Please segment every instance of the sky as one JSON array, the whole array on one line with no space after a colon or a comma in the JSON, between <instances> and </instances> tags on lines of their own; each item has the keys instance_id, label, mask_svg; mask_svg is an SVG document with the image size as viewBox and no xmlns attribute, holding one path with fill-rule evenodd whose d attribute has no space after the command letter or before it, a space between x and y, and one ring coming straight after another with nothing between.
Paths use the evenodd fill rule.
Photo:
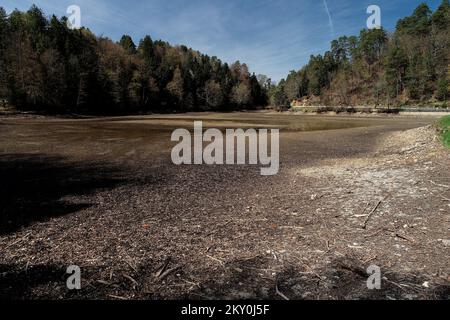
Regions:
<instances>
[{"instance_id":1,"label":"sky","mask_svg":"<svg viewBox=\"0 0 450 320\"><path fill-rule=\"evenodd\" d=\"M117 41L124 34L131 35L137 45L141 38L148 34L155 40L161 39L174 45L182 44L212 56L216 56L225 62L231 63L237 60L247 63L252 73L265 74L277 82L292 70L297 70L307 63L311 54L322 54L329 49L331 40L343 35L357 35L361 29L366 28L368 16L367 9L369 5L378 5L381 10L382 27L392 32L398 19L411 14L415 7L422 2L426 2L434 11L442 0L251 0L63 0L0 0L0 6L4 7L8 13L16 8L23 11L35 4L42 9L46 15L55 14L60 17L67 14L67 8L71 5L78 5L81 9L81 23L98 35L102 35Z\"/></svg>"}]
</instances>

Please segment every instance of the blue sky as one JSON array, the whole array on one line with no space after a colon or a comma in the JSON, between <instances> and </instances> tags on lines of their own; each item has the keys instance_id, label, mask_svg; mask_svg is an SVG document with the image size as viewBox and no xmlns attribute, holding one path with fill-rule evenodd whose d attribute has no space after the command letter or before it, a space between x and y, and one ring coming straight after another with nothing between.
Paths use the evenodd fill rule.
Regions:
<instances>
[{"instance_id":1,"label":"blue sky","mask_svg":"<svg viewBox=\"0 0 450 320\"><path fill-rule=\"evenodd\" d=\"M382 13L382 26L392 31L398 19L410 14L419 3L426 2L434 10L442 0L246 0L86 0L0 0L0 5L9 12L15 8L26 10L34 3L47 14L66 15L66 10L69 5L75 4L81 6L82 18L82 25L89 28L98 35L103 35L118 41L122 34L130 34L137 43L144 35L149 34L154 39L161 39L174 44L183 44L210 55L215 55L227 63L239 60L248 64L252 72L265 74L277 81L286 76L290 70L297 70L307 62L310 55L322 53L329 48L331 40L341 35L358 34L361 29L366 27L367 7L372 4L380 6Z\"/></svg>"}]
</instances>

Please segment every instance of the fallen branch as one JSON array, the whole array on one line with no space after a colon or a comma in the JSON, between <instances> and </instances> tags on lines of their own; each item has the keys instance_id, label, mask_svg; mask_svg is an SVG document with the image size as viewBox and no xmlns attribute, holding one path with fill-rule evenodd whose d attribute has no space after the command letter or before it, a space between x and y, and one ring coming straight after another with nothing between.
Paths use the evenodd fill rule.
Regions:
<instances>
[{"instance_id":1,"label":"fallen branch","mask_svg":"<svg viewBox=\"0 0 450 320\"><path fill-rule=\"evenodd\" d=\"M208 255L206 255L207 257L219 263L223 266L226 264L221 260L212 256Z\"/></svg>"},{"instance_id":2,"label":"fallen branch","mask_svg":"<svg viewBox=\"0 0 450 320\"><path fill-rule=\"evenodd\" d=\"M214 235L225 228L227 226L233 222L233 219L232 219L227 222L221 225L220 228L213 231L206 235L206 237L210 237L210 236Z\"/></svg>"},{"instance_id":3,"label":"fallen branch","mask_svg":"<svg viewBox=\"0 0 450 320\"><path fill-rule=\"evenodd\" d=\"M352 272L359 276L363 278L367 278L367 274L363 268L353 265L351 262L341 261L337 264L343 269Z\"/></svg>"},{"instance_id":4,"label":"fallen branch","mask_svg":"<svg viewBox=\"0 0 450 320\"><path fill-rule=\"evenodd\" d=\"M200 289L201 289L201 285L199 283L195 283L184 279L181 279L182 281L186 283L199 288Z\"/></svg>"},{"instance_id":5,"label":"fallen branch","mask_svg":"<svg viewBox=\"0 0 450 320\"><path fill-rule=\"evenodd\" d=\"M395 233L395 236L398 238L408 241L415 243L415 240L402 235L398 233Z\"/></svg>"},{"instance_id":6,"label":"fallen branch","mask_svg":"<svg viewBox=\"0 0 450 320\"><path fill-rule=\"evenodd\" d=\"M291 300L283 294L283 293L279 291L278 286L276 283L275 290L276 294L280 296L282 298L287 301Z\"/></svg>"},{"instance_id":7,"label":"fallen branch","mask_svg":"<svg viewBox=\"0 0 450 320\"><path fill-rule=\"evenodd\" d=\"M28 232L27 234L16 241L12 243L5 247L7 248L4 249L7 249L23 241L31 235L31 232Z\"/></svg>"},{"instance_id":8,"label":"fallen branch","mask_svg":"<svg viewBox=\"0 0 450 320\"><path fill-rule=\"evenodd\" d=\"M371 257L370 257L363 261L364 264L366 264L378 258L378 257L379 256L375 255Z\"/></svg>"},{"instance_id":9,"label":"fallen branch","mask_svg":"<svg viewBox=\"0 0 450 320\"><path fill-rule=\"evenodd\" d=\"M139 286L139 283L134 279L130 276L125 274L126 275L122 275L127 279L130 280L135 286Z\"/></svg>"},{"instance_id":10,"label":"fallen branch","mask_svg":"<svg viewBox=\"0 0 450 320\"><path fill-rule=\"evenodd\" d=\"M163 273L162 273L158 279L161 280L163 280L172 273L177 271L181 269L181 266L177 266L175 267L167 270Z\"/></svg>"},{"instance_id":11,"label":"fallen branch","mask_svg":"<svg viewBox=\"0 0 450 320\"><path fill-rule=\"evenodd\" d=\"M119 300L128 300L128 298L118 296L114 295L108 295L108 297L113 298Z\"/></svg>"},{"instance_id":12,"label":"fallen branch","mask_svg":"<svg viewBox=\"0 0 450 320\"><path fill-rule=\"evenodd\" d=\"M390 280L385 277L382 279L387 282L396 286L402 290L405 290L405 288L400 284Z\"/></svg>"},{"instance_id":13,"label":"fallen branch","mask_svg":"<svg viewBox=\"0 0 450 320\"><path fill-rule=\"evenodd\" d=\"M375 207L369 214L367 218L364 223L363 228L363 229L367 229L367 227L368 223L375 212L377 211L383 200L380 200Z\"/></svg>"},{"instance_id":14,"label":"fallen branch","mask_svg":"<svg viewBox=\"0 0 450 320\"><path fill-rule=\"evenodd\" d=\"M385 231L387 231L383 228L381 229L380 229L377 231L369 235L364 236L364 238L370 238L376 236Z\"/></svg>"},{"instance_id":15,"label":"fallen branch","mask_svg":"<svg viewBox=\"0 0 450 320\"><path fill-rule=\"evenodd\" d=\"M166 258L162 265L157 271L154 275L156 278L160 278L163 273L164 273L170 263L171 260L169 256L168 258Z\"/></svg>"},{"instance_id":16,"label":"fallen branch","mask_svg":"<svg viewBox=\"0 0 450 320\"><path fill-rule=\"evenodd\" d=\"M309 274L311 274L315 276L321 281L325 280L317 273L307 264L299 259L295 257L297 261L298 261L307 269Z\"/></svg>"},{"instance_id":17,"label":"fallen branch","mask_svg":"<svg viewBox=\"0 0 450 320\"><path fill-rule=\"evenodd\" d=\"M429 180L429 182L436 186L447 188L450 188L450 186L442 184L440 184L436 183L431 180Z\"/></svg>"},{"instance_id":18,"label":"fallen branch","mask_svg":"<svg viewBox=\"0 0 450 320\"><path fill-rule=\"evenodd\" d=\"M363 212L362 212L361 216L365 216L365 214L370 204L370 202L368 202L365 207Z\"/></svg>"},{"instance_id":19,"label":"fallen branch","mask_svg":"<svg viewBox=\"0 0 450 320\"><path fill-rule=\"evenodd\" d=\"M139 273L136 267L132 261L133 260L129 257L126 257L125 261L131 269L132 268L135 272L135 273Z\"/></svg>"}]
</instances>

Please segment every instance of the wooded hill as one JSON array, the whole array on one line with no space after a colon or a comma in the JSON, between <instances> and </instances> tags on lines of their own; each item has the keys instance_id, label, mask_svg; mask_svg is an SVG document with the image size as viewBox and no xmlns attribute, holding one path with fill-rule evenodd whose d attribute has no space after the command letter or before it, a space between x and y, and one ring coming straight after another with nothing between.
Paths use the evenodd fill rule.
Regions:
<instances>
[{"instance_id":1,"label":"wooded hill","mask_svg":"<svg viewBox=\"0 0 450 320\"><path fill-rule=\"evenodd\" d=\"M433 13L426 4L419 5L411 16L399 20L394 33L390 35L383 29L362 30L358 36L343 36L331 43L331 49L323 55L311 56L309 63L298 71L293 71L275 87L271 88L270 96L273 104L278 106L287 105L295 100L300 105L353 106L357 105L388 106L431 104L446 106L449 98L450 70L450 7L449 0L443 0L438 9Z\"/></svg>"},{"instance_id":2,"label":"wooded hill","mask_svg":"<svg viewBox=\"0 0 450 320\"><path fill-rule=\"evenodd\" d=\"M222 111L235 109L252 108L266 104L268 83L260 85L255 75L250 74L247 65L237 62L230 66L215 57L211 57L183 46L173 46L161 40L153 41L150 36L146 36L135 46L131 37L124 35L118 44L105 37L98 37L87 29L72 30L67 27L67 18L58 18L54 16L48 19L38 7L32 6L27 12L13 11L9 16L0 6L0 105L5 102L19 109L61 113L128 114L144 112L162 112L206 110Z\"/></svg>"}]
</instances>

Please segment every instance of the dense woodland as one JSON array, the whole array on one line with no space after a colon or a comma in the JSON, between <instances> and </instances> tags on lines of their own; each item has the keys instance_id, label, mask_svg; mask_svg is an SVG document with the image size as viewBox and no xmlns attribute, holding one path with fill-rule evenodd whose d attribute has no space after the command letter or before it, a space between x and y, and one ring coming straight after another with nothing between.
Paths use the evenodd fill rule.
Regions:
<instances>
[{"instance_id":1,"label":"dense woodland","mask_svg":"<svg viewBox=\"0 0 450 320\"><path fill-rule=\"evenodd\" d=\"M174 46L162 41L153 41L150 36L145 36L136 46L131 37L124 35L118 43L106 38L96 36L86 28L71 30L67 25L67 18L58 19L55 15L48 19L39 8L33 6L26 12L14 11L8 15L0 6L0 100L19 109L61 113L125 114L155 112L179 112L201 110L218 110L249 109L268 104L267 91L269 82L260 85L256 76L249 73L247 65L236 62L230 66L217 58L208 56L183 46Z\"/></svg>"},{"instance_id":2,"label":"dense woodland","mask_svg":"<svg viewBox=\"0 0 450 320\"><path fill-rule=\"evenodd\" d=\"M205 55L184 46L173 46L166 42L146 36L136 45L130 36L124 35L118 43L104 37L98 37L86 28L72 30L67 27L67 18L47 17L34 5L26 12L14 11L8 15L0 6L0 104L7 104L18 109L62 113L125 114L154 112L223 111L255 108L270 103L275 106L287 106L293 101L305 105L358 105L397 106L407 104L434 104L446 106L450 95L450 0L444 0L435 13L425 4L419 5L412 15L400 20L393 35L382 29L362 30L358 36L343 36L331 43L331 49L323 55L311 56L309 63L298 71L293 71L275 86L267 76L250 74L246 64L237 62L229 66L217 58Z\"/></svg>"},{"instance_id":3,"label":"dense woodland","mask_svg":"<svg viewBox=\"0 0 450 320\"><path fill-rule=\"evenodd\" d=\"M397 106L407 104L427 104L434 103L441 106L446 106L449 99L450 69L450 7L449 0L444 0L436 11L432 12L426 4L419 5L411 16L399 20L395 32L390 35L383 29L362 30L358 36L343 36L331 43L331 50L322 55L311 56L309 63L300 70L292 72L276 86L271 88L270 96L273 104L278 106L287 105L295 99L299 105L356 105Z\"/></svg>"}]
</instances>

